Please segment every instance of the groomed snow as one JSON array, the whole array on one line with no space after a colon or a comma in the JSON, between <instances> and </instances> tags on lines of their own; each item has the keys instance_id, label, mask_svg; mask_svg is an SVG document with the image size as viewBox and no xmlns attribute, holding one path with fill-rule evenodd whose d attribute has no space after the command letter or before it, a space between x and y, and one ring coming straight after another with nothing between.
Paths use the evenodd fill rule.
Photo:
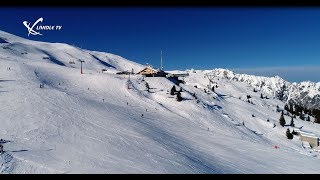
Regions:
<instances>
[{"instance_id":1,"label":"groomed snow","mask_svg":"<svg viewBox=\"0 0 320 180\"><path fill-rule=\"evenodd\" d=\"M28 40L0 31L0 38L7 42L0 43L0 112L1 116L0 137L8 142L3 143L5 153L0 156L0 173L7 173L319 173L319 152L304 147L297 135L292 141L287 139L285 133L288 127L280 127L279 122L280 113L276 112L276 106L284 107L284 102L273 98L272 93L269 94L270 99L260 99L260 91L253 93L253 87L246 82L216 77L217 87L213 93L207 86L209 81L204 76L207 71L188 71L190 76L185 78L186 84L180 84L176 89L184 88L181 96L185 99L179 103L169 91L174 84L165 78L159 77L143 77L139 75L122 75L115 75L116 72L134 69L134 73L140 71L144 66L116 55L108 53L84 50L67 44L38 42ZM295 119L295 125L305 131L320 136L319 124ZM85 60L83 67L84 74L80 74L80 63L78 59ZM250 93L253 104L247 102L246 97ZM150 92L146 92L145 81L150 85ZM287 125L291 122L291 117L285 116ZM192 93L196 93L197 99L193 98ZM39 88L39 84L44 84L44 88Z\"/></svg>"}]
</instances>

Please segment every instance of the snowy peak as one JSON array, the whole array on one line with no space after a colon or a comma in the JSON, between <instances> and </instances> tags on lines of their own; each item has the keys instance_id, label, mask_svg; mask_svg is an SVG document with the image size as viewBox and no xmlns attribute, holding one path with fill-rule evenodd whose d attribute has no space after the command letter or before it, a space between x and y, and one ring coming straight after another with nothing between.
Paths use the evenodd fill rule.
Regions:
<instances>
[{"instance_id":1,"label":"snowy peak","mask_svg":"<svg viewBox=\"0 0 320 180\"><path fill-rule=\"evenodd\" d=\"M316 83L314 82L306 81L298 83L291 83L278 76L271 77L259 76L243 74L239 74L227 69L217 68L212 70L187 70L188 72L208 74L218 78L222 78L234 81L245 82L254 89L270 96L273 96L285 102L290 101L300 104L304 105L311 108L320 108L320 82Z\"/></svg>"}]
</instances>

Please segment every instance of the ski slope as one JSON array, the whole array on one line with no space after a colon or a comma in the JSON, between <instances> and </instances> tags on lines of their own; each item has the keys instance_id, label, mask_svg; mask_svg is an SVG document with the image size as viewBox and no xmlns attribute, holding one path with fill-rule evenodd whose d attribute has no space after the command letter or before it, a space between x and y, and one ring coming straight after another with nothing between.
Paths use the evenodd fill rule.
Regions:
<instances>
[{"instance_id":1,"label":"ski slope","mask_svg":"<svg viewBox=\"0 0 320 180\"><path fill-rule=\"evenodd\" d=\"M304 147L296 135L292 141L287 139L285 133L287 127L280 127L278 120L281 114L275 111L277 105L283 107L284 103L276 99L260 99L260 92L254 93L246 82L238 82L222 78L216 79L219 87L213 92L207 89L208 80L202 72L192 73L185 79L186 84L176 85L177 90L183 89L182 93L183 101L177 102L174 95L170 95L170 89L175 84L163 77L143 77L139 75L122 75L117 75L116 72L127 70L137 72L145 67L144 66L116 55L108 53L84 50L67 44L30 41L5 32L0 31L0 105L0 137L8 142L3 143L5 152L0 156L0 173L318 173L319 165L319 152ZM320 135L318 124L295 119L296 127L303 126L302 130ZM254 105L246 102L246 94L251 94ZM80 63L78 59L84 60L83 67L84 74L80 74ZM150 85L150 92L146 92L145 81ZM290 123L291 118L285 115L286 123ZM192 93L196 93L197 99L193 98ZM44 84L44 88L39 88L39 84ZM279 148L275 149L276 144Z\"/></svg>"}]
</instances>

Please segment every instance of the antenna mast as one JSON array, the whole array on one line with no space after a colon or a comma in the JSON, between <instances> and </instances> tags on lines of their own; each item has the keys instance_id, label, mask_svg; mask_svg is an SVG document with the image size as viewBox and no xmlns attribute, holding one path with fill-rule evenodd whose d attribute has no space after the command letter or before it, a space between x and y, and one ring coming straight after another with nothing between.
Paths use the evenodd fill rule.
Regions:
<instances>
[{"instance_id":1,"label":"antenna mast","mask_svg":"<svg viewBox=\"0 0 320 180\"><path fill-rule=\"evenodd\" d=\"M161 71L163 67L162 66L162 49L161 52L161 62L160 69Z\"/></svg>"}]
</instances>

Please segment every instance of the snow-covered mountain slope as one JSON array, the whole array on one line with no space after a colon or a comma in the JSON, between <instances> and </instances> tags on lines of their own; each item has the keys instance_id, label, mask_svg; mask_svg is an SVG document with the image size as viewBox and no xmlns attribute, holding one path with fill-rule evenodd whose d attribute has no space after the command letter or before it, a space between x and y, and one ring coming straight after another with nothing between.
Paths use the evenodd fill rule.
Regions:
<instances>
[{"instance_id":1,"label":"snow-covered mountain slope","mask_svg":"<svg viewBox=\"0 0 320 180\"><path fill-rule=\"evenodd\" d=\"M238 74L226 69L217 68L212 70L203 70L205 71L200 70L194 71L196 70L187 70L187 72L193 72L212 75L213 76L232 80L237 81L244 82L251 86L253 90L254 88L264 94L275 97L286 102L293 102L297 104L302 105L309 108L316 108L320 109L320 82L315 83L315 82L306 81L299 83L291 83L286 81L279 76L271 77L256 76L252 75L242 74Z\"/></svg>"},{"instance_id":2,"label":"snow-covered mountain slope","mask_svg":"<svg viewBox=\"0 0 320 180\"><path fill-rule=\"evenodd\" d=\"M137 75L126 76L115 74L119 71L133 69L137 73L143 66L118 56L106 53L83 50L66 44L37 42L24 39L1 31L0 38L4 40L0 45L0 138L6 140L3 144L5 152L0 155L0 173L7 173L318 173L320 156L318 152L304 147L296 135L292 141L287 139L285 133L287 127L281 127L278 122L280 114L275 111L277 105L284 106L283 102L277 99L260 99L260 93L252 93L252 88L247 83L223 78L216 79L219 87L213 92L207 88L208 80L200 73L192 73L185 79L186 83L175 87L182 90L183 101L177 102L174 95L170 95L170 89L174 84L164 77L144 77ZM307 132L320 136L319 124L294 119L296 126ZM84 60L83 66L84 74L80 74L80 63L78 59ZM246 102L246 94L251 94L253 104ZM146 81L150 87L150 92L146 92ZM290 124L290 118L285 115L286 123ZM39 84L44 84L44 88L39 88ZM108 69L102 73L100 69Z\"/></svg>"},{"instance_id":3,"label":"snow-covered mountain slope","mask_svg":"<svg viewBox=\"0 0 320 180\"><path fill-rule=\"evenodd\" d=\"M80 64L77 60L84 60L84 65L86 69L90 70L101 71L102 69L106 69L112 72L115 70L119 71L123 71L127 70L131 71L132 69L136 72L140 71L144 67L139 64L125 59L119 56L113 54L101 52L91 51L81 49L70 45L59 43L52 43L40 42L23 39L19 37L0 31L0 36L2 40L3 38L3 43L0 43L1 46L0 57L6 59L10 60L26 59L30 62L44 62L72 68L80 68Z\"/></svg>"}]
</instances>

